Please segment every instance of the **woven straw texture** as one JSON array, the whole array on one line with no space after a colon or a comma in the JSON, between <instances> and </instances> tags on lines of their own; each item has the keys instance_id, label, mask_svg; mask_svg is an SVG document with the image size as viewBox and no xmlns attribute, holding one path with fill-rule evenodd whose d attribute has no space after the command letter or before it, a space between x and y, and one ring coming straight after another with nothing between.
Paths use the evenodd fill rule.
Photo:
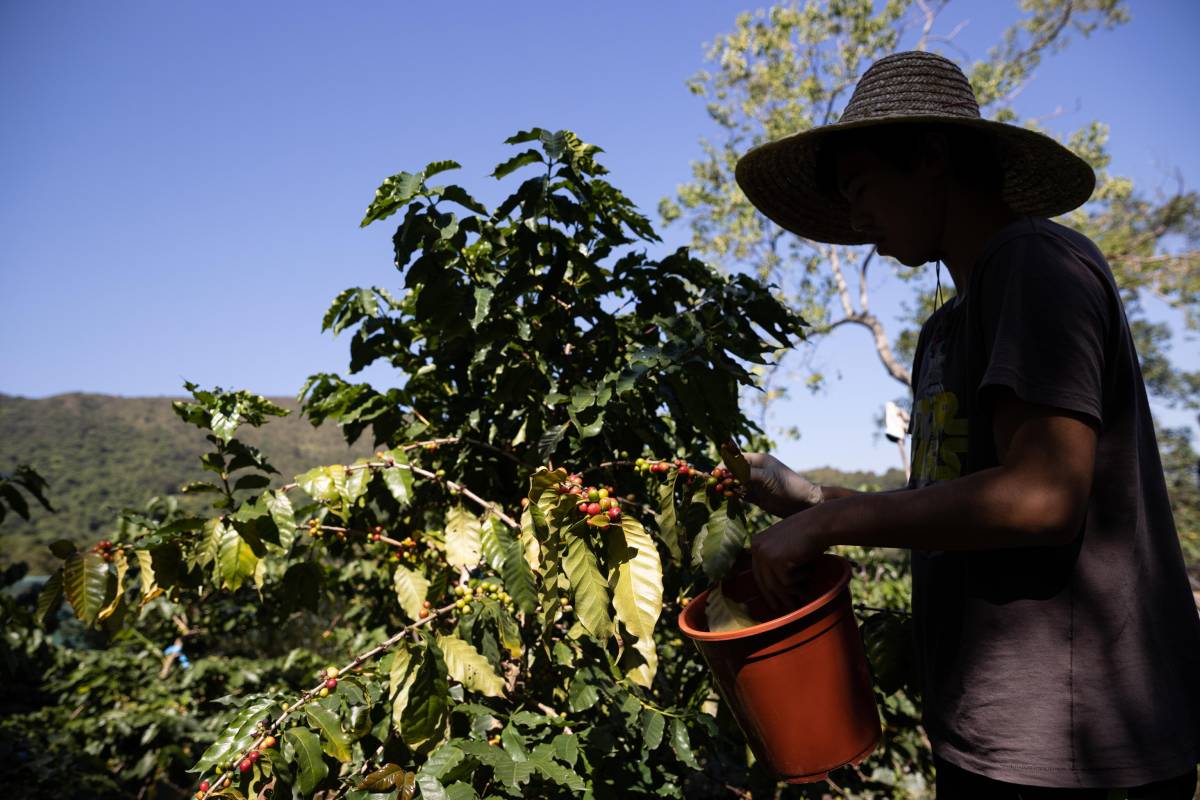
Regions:
<instances>
[{"instance_id":1,"label":"woven straw texture","mask_svg":"<svg viewBox=\"0 0 1200 800\"><path fill-rule=\"evenodd\" d=\"M1095 175L1088 164L1054 139L1028 129L981 119L976 98L963 72L950 60L927 52L904 52L881 58L862 76L839 122L798 133L753 149L740 159L735 170L737 182L752 204L781 227L814 241L838 244L866 244L871 242L849 225L849 205L841 198L823 194L817 184L816 159L821 141L846 130L871 126L917 122L949 123L988 130L995 139L1004 174L1002 197L1009 208L1018 214L1045 217L1066 213L1086 202L1094 189Z\"/></svg>"}]
</instances>

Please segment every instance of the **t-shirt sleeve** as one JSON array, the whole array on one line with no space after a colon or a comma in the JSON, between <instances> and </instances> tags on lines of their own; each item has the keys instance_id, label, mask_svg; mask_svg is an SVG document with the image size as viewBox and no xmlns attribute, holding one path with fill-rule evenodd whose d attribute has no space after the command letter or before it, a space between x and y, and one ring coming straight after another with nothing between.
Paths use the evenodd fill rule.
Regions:
<instances>
[{"instance_id":1,"label":"t-shirt sleeve","mask_svg":"<svg viewBox=\"0 0 1200 800\"><path fill-rule=\"evenodd\" d=\"M1101 276L1064 244L1046 235L1023 235L1004 243L981 265L982 271L977 286L986 359L986 367L978 388L979 400L987 407L992 387L1008 386L1024 401L1086 414L1102 425L1105 344L1112 320L1107 291Z\"/></svg>"}]
</instances>

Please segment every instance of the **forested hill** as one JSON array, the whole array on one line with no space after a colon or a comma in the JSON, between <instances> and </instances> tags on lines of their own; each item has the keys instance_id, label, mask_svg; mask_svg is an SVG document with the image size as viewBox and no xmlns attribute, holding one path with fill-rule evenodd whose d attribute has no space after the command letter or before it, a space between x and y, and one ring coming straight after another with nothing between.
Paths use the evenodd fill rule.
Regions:
<instances>
[{"instance_id":1,"label":"forested hill","mask_svg":"<svg viewBox=\"0 0 1200 800\"><path fill-rule=\"evenodd\" d=\"M58 513L51 514L35 504L29 524L11 512L0 527L0 565L26 560L35 573L53 562L44 545L61 537L82 544L104 537L123 507L139 507L152 497L177 494L181 485L204 476L197 458L209 448L202 431L181 421L171 409L172 397L136 398L74 393L38 399L0 395L0 471L10 472L20 463L31 464L49 483L47 497ZM283 476L292 476L316 465L341 462L371 452L370 441L361 441L350 450L334 424L315 428L296 413L297 405L292 398L270 398L294 413L284 418L273 418L258 431L247 426L238 431L239 438L261 449Z\"/></svg>"},{"instance_id":2,"label":"forested hill","mask_svg":"<svg viewBox=\"0 0 1200 800\"><path fill-rule=\"evenodd\" d=\"M44 546L62 537L83 545L105 537L121 508L139 507L154 496L175 495L184 483L204 477L197 457L208 449L201 431L180 421L171 409L172 398L136 398L74 393L37 400L0 394L0 471L12 471L20 462L32 465L49 483L48 497L58 513L51 514L35 505L31 523L10 513L0 528L0 566L26 560L35 573L55 563ZM238 437L262 449L281 474L289 478L316 465L343 462L371 452L369 440L348 449L336 425L314 428L296 413L297 403L289 398L270 398L294 413L288 417L273 419L260 429L242 428ZM903 472L894 469L882 476L869 472L846 473L831 468L812 469L804 473L817 482L860 488L893 488L903 484Z\"/></svg>"}]
</instances>

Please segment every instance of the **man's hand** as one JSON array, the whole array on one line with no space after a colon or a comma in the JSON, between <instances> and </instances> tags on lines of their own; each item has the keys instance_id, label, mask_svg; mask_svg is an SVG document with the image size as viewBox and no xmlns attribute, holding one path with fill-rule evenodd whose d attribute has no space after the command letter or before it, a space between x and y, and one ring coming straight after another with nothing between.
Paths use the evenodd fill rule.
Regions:
<instances>
[{"instance_id":1,"label":"man's hand","mask_svg":"<svg viewBox=\"0 0 1200 800\"><path fill-rule=\"evenodd\" d=\"M762 453L744 453L745 458L751 469L751 477L747 487L749 499L765 511L780 517L785 517L822 502L821 488L796 473L770 454Z\"/></svg>"},{"instance_id":2,"label":"man's hand","mask_svg":"<svg viewBox=\"0 0 1200 800\"><path fill-rule=\"evenodd\" d=\"M757 583L769 608L780 614L794 609L797 596L807 577L805 567L823 553L829 545L826 541L824 508L819 507L790 516L751 538L752 569Z\"/></svg>"}]
</instances>

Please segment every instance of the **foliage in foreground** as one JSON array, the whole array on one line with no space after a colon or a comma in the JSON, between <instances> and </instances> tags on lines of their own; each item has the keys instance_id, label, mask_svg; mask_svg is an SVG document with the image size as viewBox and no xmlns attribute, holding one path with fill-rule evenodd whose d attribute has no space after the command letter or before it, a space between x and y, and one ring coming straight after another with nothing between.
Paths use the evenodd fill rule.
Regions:
<instances>
[{"instance_id":1,"label":"foliage in foreground","mask_svg":"<svg viewBox=\"0 0 1200 800\"><path fill-rule=\"evenodd\" d=\"M117 536L82 551L66 540L52 546L62 565L41 591L34 611L7 603L14 627L52 623L64 597L97 649L66 657L37 634L6 641L13 674L48 676L42 691L80 698L69 710L37 706L0 724L17 766L9 784L49 797L72 768L93 794L174 796L189 782L180 769L189 766L204 795L329 797L724 796L749 789L772 794L775 781L754 763L700 660L673 623L684 600L727 572L759 520L730 487L712 485L713 443L731 434L762 447L761 434L737 406L738 390L755 384L748 368L801 337L804 326L753 279L723 277L681 250L656 260L635 247L657 239L647 222L603 176L594 148L568 133L534 129L508 141L537 144L496 168L497 179L524 167L536 172L491 212L457 186L433 186L429 179L456 165L443 161L384 181L363 224L400 214L393 245L406 292L354 288L340 294L325 317L325 328L351 334L351 373L382 358L404 373L404 387L383 392L329 373L313 376L301 394L311 422L335 421L351 441L369 432L379 451L354 463L317 467L280 486L267 455L237 438L240 427L259 425L282 410L253 393L190 388L193 400L175 405L182 419L208 432L207 479L187 488L212 500L212 513L194 517L166 505L127 515ZM834 780L866 798L918 790L928 765L904 683L903 641L884 613L868 627L887 731L885 746L860 768L841 771ZM860 602L896 609L907 605L905 565L858 551ZM828 790L819 786L786 790L797 797Z\"/></svg>"}]
</instances>

